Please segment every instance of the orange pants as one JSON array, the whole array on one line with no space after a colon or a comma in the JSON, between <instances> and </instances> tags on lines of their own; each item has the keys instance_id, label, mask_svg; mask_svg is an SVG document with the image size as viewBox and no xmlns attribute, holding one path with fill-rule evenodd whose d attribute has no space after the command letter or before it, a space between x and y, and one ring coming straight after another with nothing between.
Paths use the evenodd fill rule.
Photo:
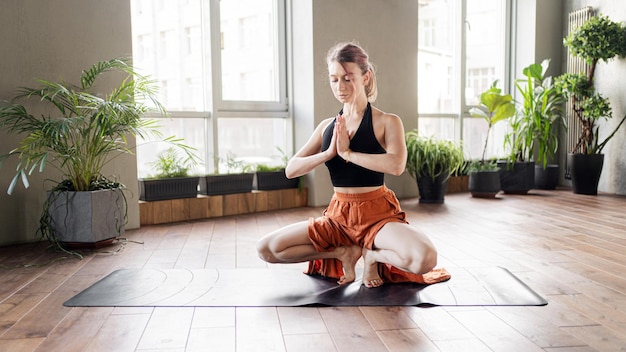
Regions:
<instances>
[{"instance_id":1,"label":"orange pants","mask_svg":"<svg viewBox=\"0 0 626 352\"><path fill-rule=\"evenodd\" d=\"M374 240L376 235L383 226L390 222L399 222L408 224L405 212L401 210L398 200L393 191L383 186L375 191L359 194L348 194L336 192L320 218L309 218L308 235L317 251L332 251L337 247L355 245L369 249L374 249ZM449 280L450 274L444 269L437 269L425 274L415 274L404 271L385 263L379 263L378 268L379 275L386 282L414 282L424 284L429 284ZM305 273L313 275L320 275L337 279L344 275L341 262L336 259L318 259L309 262L309 267Z\"/></svg>"}]
</instances>

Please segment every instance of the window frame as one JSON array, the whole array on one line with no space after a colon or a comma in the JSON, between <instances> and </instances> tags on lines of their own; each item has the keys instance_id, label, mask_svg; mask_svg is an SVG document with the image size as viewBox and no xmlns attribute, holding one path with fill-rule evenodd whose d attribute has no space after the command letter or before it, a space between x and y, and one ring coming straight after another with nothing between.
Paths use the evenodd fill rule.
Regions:
<instances>
[{"instance_id":1,"label":"window frame","mask_svg":"<svg viewBox=\"0 0 626 352\"><path fill-rule=\"evenodd\" d=\"M276 46L278 101L239 101L222 99L220 0L200 0L200 8L202 19L200 26L200 34L203 48L200 53L194 53L201 56L203 74L201 84L204 102L202 111L194 111L174 109L168 111L167 119L186 118L195 118L204 119L204 146L202 151L207 158L203 161L205 173L210 174L216 171L219 162L218 155L226 153L220 147L219 134L217 128L219 119L238 118L268 118L283 119L285 125L284 152L289 155L293 155L293 117L289 107L288 92L288 59L287 55L288 35L286 31L287 27L287 1L281 0L273 0L275 19L274 25L277 31ZM142 1L136 1L138 14L142 12ZM157 119L165 117L150 114L146 118ZM155 2L153 8L157 9L161 4ZM153 32L150 36L160 35L160 32ZM157 51L156 56L160 57L161 53ZM168 135L168 131L163 131L164 135ZM144 162L149 160L138 160L138 162ZM180 29L186 34L185 28ZM133 33L133 40L142 38L135 38Z\"/></svg>"},{"instance_id":2,"label":"window frame","mask_svg":"<svg viewBox=\"0 0 626 352\"><path fill-rule=\"evenodd\" d=\"M284 1L274 0L274 10L277 15L278 59L277 67L278 69L278 76L279 96L277 102L265 101L225 100L222 97L222 75L221 44L220 11L220 0L210 0L210 22L211 26L210 30L211 46L210 50L211 60L211 78L213 109L216 116L228 116L230 112L244 113L251 112L249 117L253 117L255 113L264 112L271 112L284 113L288 111L287 83L286 32L286 9ZM277 118L281 115L277 113Z\"/></svg>"},{"instance_id":3,"label":"window frame","mask_svg":"<svg viewBox=\"0 0 626 352\"><path fill-rule=\"evenodd\" d=\"M455 32L453 47L455 48L453 69L456 80L451 86L456 87L456 91L453 95L456 99L452 102L455 111L450 113L420 112L417 113L417 124L419 128L419 118L430 118L453 119L455 141L463 141L464 122L465 118L474 119L469 113L469 110L475 106L466 103L465 94L467 83L466 70L467 72L467 52L466 37L468 26L466 21L467 13L467 0L456 1L456 10L458 14L455 18L455 24L454 28ZM513 56L511 52L513 36L512 35L512 27L514 24L514 19L512 15L513 0L505 0L503 6L504 32L501 37L504 54L502 58L503 80L498 86L505 92L510 92L512 89L511 72ZM418 93L418 104L419 102L419 91Z\"/></svg>"}]
</instances>

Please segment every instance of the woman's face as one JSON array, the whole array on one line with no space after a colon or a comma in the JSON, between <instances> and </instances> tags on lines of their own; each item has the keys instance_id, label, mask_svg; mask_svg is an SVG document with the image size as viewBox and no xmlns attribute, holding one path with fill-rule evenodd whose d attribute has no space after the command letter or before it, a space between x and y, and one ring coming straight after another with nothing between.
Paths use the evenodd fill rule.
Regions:
<instances>
[{"instance_id":1,"label":"woman's face","mask_svg":"<svg viewBox=\"0 0 626 352\"><path fill-rule=\"evenodd\" d=\"M343 103L354 102L358 96L362 94L365 95L365 84L368 78L368 74L363 75L359 67L356 63L340 63L333 60L328 66L330 86L336 99Z\"/></svg>"}]
</instances>

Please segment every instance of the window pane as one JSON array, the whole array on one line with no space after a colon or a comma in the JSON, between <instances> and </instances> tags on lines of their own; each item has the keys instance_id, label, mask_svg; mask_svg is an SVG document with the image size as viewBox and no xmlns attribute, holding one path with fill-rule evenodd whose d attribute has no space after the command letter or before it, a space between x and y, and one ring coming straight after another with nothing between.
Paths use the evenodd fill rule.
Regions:
<instances>
[{"instance_id":1,"label":"window pane","mask_svg":"<svg viewBox=\"0 0 626 352\"><path fill-rule=\"evenodd\" d=\"M174 134L178 138L184 138L183 144L187 145L196 149L195 153L198 154L200 165L189 172L192 174L206 174L207 161L206 152L206 148L205 125L206 119L201 117L195 118L187 118L178 116L172 116L172 118L163 118L157 119L166 138ZM156 160L159 153L171 147L171 144L163 142L153 142L147 141L137 138L137 151L138 175L141 179L155 173L149 164Z\"/></svg>"},{"instance_id":2,"label":"window pane","mask_svg":"<svg viewBox=\"0 0 626 352\"><path fill-rule=\"evenodd\" d=\"M420 117L419 120L418 130L420 135L426 137L435 137L438 139L457 140L455 133L455 123L456 119L452 118L446 118L436 117L432 118L426 117Z\"/></svg>"},{"instance_id":3,"label":"window pane","mask_svg":"<svg viewBox=\"0 0 626 352\"><path fill-rule=\"evenodd\" d=\"M503 15L503 7L505 2L501 0L467 0L466 52L466 89L465 93L466 105L477 105L479 101L479 95L489 87L495 79L499 79L499 87L503 89L504 81L504 60L505 50L504 43L505 29Z\"/></svg>"},{"instance_id":4,"label":"window pane","mask_svg":"<svg viewBox=\"0 0 626 352\"><path fill-rule=\"evenodd\" d=\"M225 163L229 155L240 161L250 164L256 164L261 163L271 165L280 165L283 163L281 152L277 147L286 152L286 121L282 118L230 118L218 118L218 126L219 154L220 162L219 171L224 173Z\"/></svg>"},{"instance_id":5,"label":"window pane","mask_svg":"<svg viewBox=\"0 0 626 352\"><path fill-rule=\"evenodd\" d=\"M418 113L454 113L456 104L454 84L459 81L454 72L454 60L461 56L454 52L455 38L455 1L445 0L426 0L420 2L419 12L418 47Z\"/></svg>"},{"instance_id":6,"label":"window pane","mask_svg":"<svg viewBox=\"0 0 626 352\"><path fill-rule=\"evenodd\" d=\"M257 101L270 101L275 102L279 100L278 65L278 35L277 22L274 11L275 6L275 0L220 0L221 51L222 95L222 100Z\"/></svg>"},{"instance_id":7,"label":"window pane","mask_svg":"<svg viewBox=\"0 0 626 352\"><path fill-rule=\"evenodd\" d=\"M139 72L150 77L159 83L159 99L169 111L205 111L205 92L206 88L203 83L202 26L202 7L201 0L169 0L165 1L151 0L131 0L133 47L133 64Z\"/></svg>"},{"instance_id":8,"label":"window pane","mask_svg":"<svg viewBox=\"0 0 626 352\"><path fill-rule=\"evenodd\" d=\"M464 119L463 126L463 141L465 156L471 160L479 160L482 156L483 150L487 136L487 129L488 127L486 121L480 118L468 117ZM488 159L505 155L503 146L506 127L504 123L500 123L493 126L489 136L488 143L485 154L485 158Z\"/></svg>"}]
</instances>

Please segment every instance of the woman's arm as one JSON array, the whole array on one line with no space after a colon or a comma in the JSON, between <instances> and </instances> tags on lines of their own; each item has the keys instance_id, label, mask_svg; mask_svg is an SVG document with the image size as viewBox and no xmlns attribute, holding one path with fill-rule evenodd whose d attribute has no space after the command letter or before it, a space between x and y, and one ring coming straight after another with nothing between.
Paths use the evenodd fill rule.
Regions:
<instances>
[{"instance_id":1,"label":"woman's arm","mask_svg":"<svg viewBox=\"0 0 626 352\"><path fill-rule=\"evenodd\" d=\"M304 175L308 173L318 166L331 159L337 154L336 149L336 128L335 130L329 147L326 151L321 151L322 139L323 132L332 120L334 118L328 118L320 123L307 142L289 161L285 170L285 173L288 178L295 178Z\"/></svg>"}]
</instances>

